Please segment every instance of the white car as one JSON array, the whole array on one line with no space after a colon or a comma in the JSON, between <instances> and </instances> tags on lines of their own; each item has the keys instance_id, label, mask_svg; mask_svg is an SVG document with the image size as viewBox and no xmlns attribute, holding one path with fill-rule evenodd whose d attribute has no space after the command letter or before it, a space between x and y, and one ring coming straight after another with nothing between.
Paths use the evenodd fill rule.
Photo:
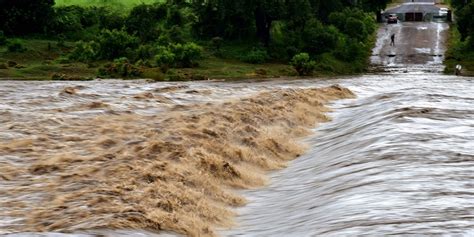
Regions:
<instances>
[{"instance_id":1,"label":"white car","mask_svg":"<svg viewBox=\"0 0 474 237\"><path fill-rule=\"evenodd\" d=\"M439 13L439 15L447 15L449 10L448 8L440 8Z\"/></svg>"}]
</instances>

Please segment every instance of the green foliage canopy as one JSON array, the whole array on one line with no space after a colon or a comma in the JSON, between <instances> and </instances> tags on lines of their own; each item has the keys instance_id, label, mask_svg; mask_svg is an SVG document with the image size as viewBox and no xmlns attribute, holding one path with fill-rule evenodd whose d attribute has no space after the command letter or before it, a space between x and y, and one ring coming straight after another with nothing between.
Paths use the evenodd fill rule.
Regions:
<instances>
[{"instance_id":1,"label":"green foliage canopy","mask_svg":"<svg viewBox=\"0 0 474 237\"><path fill-rule=\"evenodd\" d=\"M5 34L10 35L25 35L33 33L44 33L45 28L53 13L54 0L0 0L0 30L4 31Z\"/></svg>"}]
</instances>

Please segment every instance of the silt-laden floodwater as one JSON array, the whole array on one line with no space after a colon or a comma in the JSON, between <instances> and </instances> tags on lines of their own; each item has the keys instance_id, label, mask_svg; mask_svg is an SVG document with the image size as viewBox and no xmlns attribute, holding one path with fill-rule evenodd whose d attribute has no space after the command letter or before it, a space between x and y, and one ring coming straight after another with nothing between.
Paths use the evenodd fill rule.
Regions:
<instances>
[{"instance_id":1,"label":"silt-laden floodwater","mask_svg":"<svg viewBox=\"0 0 474 237\"><path fill-rule=\"evenodd\" d=\"M318 127L314 135L304 140L309 148L304 155L290 163L287 169L271 173L270 186L250 191L242 191L248 202L246 206L236 209L238 214L235 227L220 231L222 236L342 236L365 235L420 235L473 234L474 224L474 89L474 79L436 74L410 73L396 73L337 79L226 83L213 82L166 84L151 84L140 81L102 81L82 83L20 82L0 82L1 115L0 136L2 140L27 137L44 132L52 136L64 136L64 144L55 144L60 151L61 145L80 144L81 139L73 137L74 130L60 131L66 121L89 119L102 115L122 113L159 114L173 106L194 103L211 104L218 101L250 96L262 91L283 90L328 86L336 83L353 91L358 97L334 102L329 106L335 110L329 114L333 120ZM11 211L6 204L21 200L32 205L42 194L41 180L11 182L15 178L2 176L1 209ZM0 225L11 229L1 228L3 234L18 232L14 225L21 223L21 217L5 216L2 210ZM27 157L3 154L0 161L4 164L22 166ZM29 181L37 187L38 193L25 194L20 191ZM138 232L109 232L110 236L138 235ZM63 88L76 89L81 92L75 96ZM18 196L8 192L9 190L20 190ZM28 144L17 144L23 149L29 149ZM88 229L87 225L76 224L82 229ZM82 131L81 136L86 136L91 131ZM147 92L152 91L156 94L152 98ZM35 123L41 124L35 132ZM142 231L141 236L152 235Z\"/></svg>"},{"instance_id":2,"label":"silt-laden floodwater","mask_svg":"<svg viewBox=\"0 0 474 237\"><path fill-rule=\"evenodd\" d=\"M173 230L193 236L291 236L474 235L474 78L441 75L448 25L440 23L404 23L380 27L372 62L382 74L343 78L300 80L229 82L150 83L143 81L39 82L0 81L0 234L17 237L46 236L156 236L156 230ZM398 36L396 47L389 46L388 37L394 33ZM330 103L332 121L325 115L326 103ZM264 170L279 170L271 173L267 181ZM245 199L234 193L229 187L238 189ZM234 224L229 206L237 213ZM311 135L307 128L316 127ZM214 226L222 227L216 234ZM72 233L56 234L47 231ZM44 234L23 233L30 231Z\"/></svg>"}]
</instances>

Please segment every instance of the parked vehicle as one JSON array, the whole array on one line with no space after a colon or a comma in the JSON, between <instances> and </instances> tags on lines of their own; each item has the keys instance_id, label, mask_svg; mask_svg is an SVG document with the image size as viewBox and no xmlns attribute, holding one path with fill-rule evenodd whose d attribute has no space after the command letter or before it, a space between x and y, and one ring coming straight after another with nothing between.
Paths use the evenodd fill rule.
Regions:
<instances>
[{"instance_id":1,"label":"parked vehicle","mask_svg":"<svg viewBox=\"0 0 474 237\"><path fill-rule=\"evenodd\" d=\"M447 8L440 8L439 13L439 15L444 16L448 14L449 9Z\"/></svg>"},{"instance_id":2,"label":"parked vehicle","mask_svg":"<svg viewBox=\"0 0 474 237\"><path fill-rule=\"evenodd\" d=\"M390 24L397 24L398 22L398 16L395 14L391 14L389 15L388 15L387 19L387 23Z\"/></svg>"}]
</instances>

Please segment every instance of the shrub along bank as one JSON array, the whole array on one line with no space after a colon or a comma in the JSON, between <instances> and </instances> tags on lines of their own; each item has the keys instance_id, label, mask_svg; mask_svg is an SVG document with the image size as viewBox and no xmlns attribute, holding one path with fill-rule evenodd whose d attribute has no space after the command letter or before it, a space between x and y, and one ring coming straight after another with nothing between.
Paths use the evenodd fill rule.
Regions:
<instances>
[{"instance_id":1,"label":"shrub along bank","mask_svg":"<svg viewBox=\"0 0 474 237\"><path fill-rule=\"evenodd\" d=\"M90 76L134 78L149 77L159 80L183 80L199 78L226 78L290 76L298 75L305 76L360 73L365 70L376 26L372 12L384 7L379 1L359 1L356 6L343 0L327 1L310 0L284 1L270 0L254 2L245 2L225 0L216 2L199 0L187 1L173 0L140 5L120 11L115 8L104 5L67 5L64 1L56 7L53 0L33 1L5 1L0 3L0 54L0 73L0 77L29 77L34 71L39 78L60 73ZM24 66L20 69L6 66L9 60ZM36 20L30 24L25 24L34 16Z\"/></svg>"},{"instance_id":2,"label":"shrub along bank","mask_svg":"<svg viewBox=\"0 0 474 237\"><path fill-rule=\"evenodd\" d=\"M446 67L445 72L451 74L455 72L456 65L460 64L463 68L461 74L474 76L474 22L471 17L474 16L474 2L471 0L466 1L462 0L452 0L451 3L455 10L456 20L455 27L451 28L451 36L445 62Z\"/></svg>"}]
</instances>

